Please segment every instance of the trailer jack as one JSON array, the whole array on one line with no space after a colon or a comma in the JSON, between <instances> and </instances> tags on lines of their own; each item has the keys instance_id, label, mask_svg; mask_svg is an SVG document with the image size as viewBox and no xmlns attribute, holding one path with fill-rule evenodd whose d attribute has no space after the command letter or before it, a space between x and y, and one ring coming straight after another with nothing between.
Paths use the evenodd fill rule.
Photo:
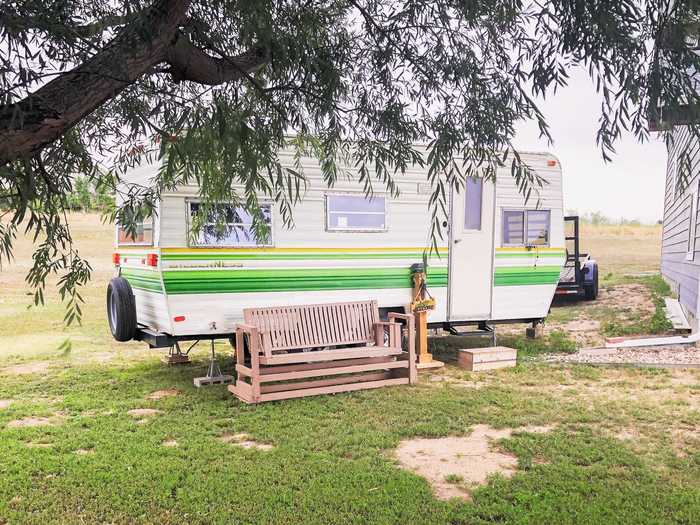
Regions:
<instances>
[{"instance_id":1,"label":"trailer jack","mask_svg":"<svg viewBox=\"0 0 700 525\"><path fill-rule=\"evenodd\" d=\"M211 343L211 359L206 376L194 378L193 382L195 387L199 387L216 384L227 384L233 382L233 376L223 374L216 358L214 346L214 341L212 338Z\"/></svg>"}]
</instances>

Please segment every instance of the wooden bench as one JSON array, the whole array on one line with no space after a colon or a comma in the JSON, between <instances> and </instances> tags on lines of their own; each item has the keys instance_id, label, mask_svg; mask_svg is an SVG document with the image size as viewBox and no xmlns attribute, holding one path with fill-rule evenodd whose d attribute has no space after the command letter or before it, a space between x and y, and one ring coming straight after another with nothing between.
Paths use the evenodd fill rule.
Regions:
<instances>
[{"instance_id":1,"label":"wooden bench","mask_svg":"<svg viewBox=\"0 0 700 525\"><path fill-rule=\"evenodd\" d=\"M227 388L243 402L254 403L322 394L343 392L416 382L414 319L410 314L390 313L386 322L380 322L377 301L356 302L243 309L245 323L236 327L237 380ZM403 329L407 330L407 351L402 350Z\"/></svg>"}]
</instances>

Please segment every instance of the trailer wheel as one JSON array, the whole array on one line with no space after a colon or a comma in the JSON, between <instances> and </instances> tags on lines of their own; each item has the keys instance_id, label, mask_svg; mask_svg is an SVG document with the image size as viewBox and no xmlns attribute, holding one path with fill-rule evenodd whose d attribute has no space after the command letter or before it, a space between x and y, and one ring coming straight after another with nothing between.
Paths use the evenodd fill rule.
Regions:
<instances>
[{"instance_id":1,"label":"trailer wheel","mask_svg":"<svg viewBox=\"0 0 700 525\"><path fill-rule=\"evenodd\" d=\"M586 300L595 300L598 295L599 282L598 273L598 268L597 263L593 262L593 263L587 265L589 269L590 277L587 274L584 284L584 294Z\"/></svg>"},{"instance_id":2,"label":"trailer wheel","mask_svg":"<svg viewBox=\"0 0 700 525\"><path fill-rule=\"evenodd\" d=\"M122 277L116 277L110 280L107 291L107 311L109 324L112 335L117 341L124 342L131 340L135 336L137 325L135 300L132 289L128 281Z\"/></svg>"}]
</instances>

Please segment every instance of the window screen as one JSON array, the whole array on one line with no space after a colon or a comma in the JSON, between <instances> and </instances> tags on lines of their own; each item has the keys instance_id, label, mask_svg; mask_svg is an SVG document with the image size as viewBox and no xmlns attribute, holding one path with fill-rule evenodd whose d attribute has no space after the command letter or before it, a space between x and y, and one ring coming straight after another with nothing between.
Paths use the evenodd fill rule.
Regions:
<instances>
[{"instance_id":1,"label":"window screen","mask_svg":"<svg viewBox=\"0 0 700 525\"><path fill-rule=\"evenodd\" d=\"M524 211L519 211L503 210L503 245L520 245L524 244Z\"/></svg>"},{"instance_id":2,"label":"window screen","mask_svg":"<svg viewBox=\"0 0 700 525\"><path fill-rule=\"evenodd\" d=\"M483 180L479 178L468 177L466 181L465 192L465 211L464 230L481 230L482 203L483 189Z\"/></svg>"},{"instance_id":3,"label":"window screen","mask_svg":"<svg viewBox=\"0 0 700 525\"><path fill-rule=\"evenodd\" d=\"M269 246L271 242L271 230L269 229L266 239L258 239L253 227L253 219L251 214L243 208L230 205L224 205L211 212L202 226L194 242L195 245L204 246L229 246L234 247L257 246ZM271 204L263 204L261 208L265 223L271 228L272 218ZM191 218L196 216L200 209L200 203L190 201L189 205Z\"/></svg>"},{"instance_id":4,"label":"window screen","mask_svg":"<svg viewBox=\"0 0 700 525\"><path fill-rule=\"evenodd\" d=\"M374 197L370 200L363 195L327 195L327 230L332 231L382 231L386 230L386 201L384 197Z\"/></svg>"},{"instance_id":5,"label":"window screen","mask_svg":"<svg viewBox=\"0 0 700 525\"><path fill-rule=\"evenodd\" d=\"M527 245L547 245L549 242L550 218L550 210L527 210Z\"/></svg>"},{"instance_id":6,"label":"window screen","mask_svg":"<svg viewBox=\"0 0 700 525\"><path fill-rule=\"evenodd\" d=\"M550 210L503 210L503 238L502 245L509 246L537 245L540 246L549 245L550 235Z\"/></svg>"},{"instance_id":7,"label":"window screen","mask_svg":"<svg viewBox=\"0 0 700 525\"><path fill-rule=\"evenodd\" d=\"M153 219L149 219L137 224L135 234L131 234L124 228L120 225L117 226L118 235L118 239L117 243L120 245L145 245L149 246L153 244Z\"/></svg>"}]
</instances>

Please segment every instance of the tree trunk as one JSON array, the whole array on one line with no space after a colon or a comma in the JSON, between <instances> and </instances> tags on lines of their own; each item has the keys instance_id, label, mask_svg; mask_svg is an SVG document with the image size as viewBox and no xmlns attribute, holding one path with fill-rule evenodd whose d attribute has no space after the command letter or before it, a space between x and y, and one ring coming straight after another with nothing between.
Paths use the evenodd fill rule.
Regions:
<instances>
[{"instance_id":1,"label":"tree trunk","mask_svg":"<svg viewBox=\"0 0 700 525\"><path fill-rule=\"evenodd\" d=\"M91 59L72 70L60 75L18 103L0 107L0 167L15 159L33 155L46 145L56 140L83 118L145 74L157 64L165 60L170 46L176 40L179 26L185 21L188 8L191 0L158 0L144 15L125 27L120 34Z\"/></svg>"}]
</instances>

